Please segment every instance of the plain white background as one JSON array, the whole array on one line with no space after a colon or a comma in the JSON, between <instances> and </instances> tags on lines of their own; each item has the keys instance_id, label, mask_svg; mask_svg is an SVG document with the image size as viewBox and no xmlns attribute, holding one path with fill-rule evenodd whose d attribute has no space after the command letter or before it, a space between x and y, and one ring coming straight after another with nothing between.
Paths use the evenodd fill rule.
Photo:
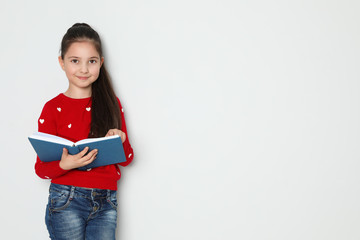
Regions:
<instances>
[{"instance_id":1,"label":"plain white background","mask_svg":"<svg viewBox=\"0 0 360 240\"><path fill-rule=\"evenodd\" d=\"M48 235L44 221L49 182L38 178L34 172L35 154L26 137L37 130L37 120L44 103L67 89L67 79L57 63L61 38L74 22L87 22L98 31L104 42L106 63L125 111L129 137L135 152L134 162L122 170L122 177L119 182L118 239L131 240L147 239L198 240L232 239L255 240L317 240L360 239L359 225L360 221L359 155L360 131L359 71L360 57L360 3L355 0L250 1L218 0L147 1L143 0L106 1L1 1L0 15L1 119L1 239L47 239Z\"/></svg>"}]
</instances>

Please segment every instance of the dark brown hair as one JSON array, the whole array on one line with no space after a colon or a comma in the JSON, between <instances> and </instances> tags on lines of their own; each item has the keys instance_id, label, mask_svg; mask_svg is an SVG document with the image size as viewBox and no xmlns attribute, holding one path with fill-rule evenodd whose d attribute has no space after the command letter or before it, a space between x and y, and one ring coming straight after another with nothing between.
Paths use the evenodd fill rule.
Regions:
<instances>
[{"instance_id":1,"label":"dark brown hair","mask_svg":"<svg viewBox=\"0 0 360 240\"><path fill-rule=\"evenodd\" d=\"M103 63L100 69L99 77L92 85L92 93L91 98L92 102L91 119L91 127L89 137L104 137L108 130L114 128L121 129L121 117L118 102L111 83L110 77ZM88 41L93 43L100 56L103 57L102 46L100 38L97 32L86 23L77 23L68 29L62 40L60 51L62 60L71 44L75 42Z\"/></svg>"}]
</instances>

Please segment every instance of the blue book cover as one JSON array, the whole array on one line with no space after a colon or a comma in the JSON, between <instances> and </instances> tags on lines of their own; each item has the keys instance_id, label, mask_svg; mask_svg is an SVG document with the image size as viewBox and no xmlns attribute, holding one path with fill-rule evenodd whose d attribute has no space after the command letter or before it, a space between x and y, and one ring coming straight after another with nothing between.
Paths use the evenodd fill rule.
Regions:
<instances>
[{"instance_id":1,"label":"blue book cover","mask_svg":"<svg viewBox=\"0 0 360 240\"><path fill-rule=\"evenodd\" d=\"M53 135L40 132L37 132L28 137L28 138L34 149L41 161L46 162L57 161L61 159L62 153L64 147L68 149L69 153L73 155L78 153L82 151L85 147L89 147L89 151L94 149L98 149L98 153L96 159L91 163L85 166L77 169L81 170L85 170L96 167L120 163L126 161L125 155L121 139L118 135L106 137L84 139L74 143L64 138Z\"/></svg>"}]
</instances>

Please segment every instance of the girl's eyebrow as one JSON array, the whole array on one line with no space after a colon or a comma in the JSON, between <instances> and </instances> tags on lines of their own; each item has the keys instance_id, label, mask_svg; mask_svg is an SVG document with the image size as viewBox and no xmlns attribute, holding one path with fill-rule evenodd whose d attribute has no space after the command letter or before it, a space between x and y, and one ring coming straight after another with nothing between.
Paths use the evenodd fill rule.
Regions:
<instances>
[{"instance_id":1,"label":"girl's eyebrow","mask_svg":"<svg viewBox=\"0 0 360 240\"><path fill-rule=\"evenodd\" d=\"M79 58L81 57L75 56L70 56L67 58ZM88 59L94 59L92 58L99 59L99 57L95 56L93 56Z\"/></svg>"}]
</instances>

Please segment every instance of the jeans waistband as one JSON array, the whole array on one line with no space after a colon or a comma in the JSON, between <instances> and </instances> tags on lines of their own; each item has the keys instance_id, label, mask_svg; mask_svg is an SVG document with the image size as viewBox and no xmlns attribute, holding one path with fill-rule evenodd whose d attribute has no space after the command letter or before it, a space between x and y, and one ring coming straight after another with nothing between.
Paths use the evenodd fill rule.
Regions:
<instances>
[{"instance_id":1,"label":"jeans waistband","mask_svg":"<svg viewBox=\"0 0 360 240\"><path fill-rule=\"evenodd\" d=\"M113 193L117 191L113 190L103 189L90 188L86 188L74 186L51 183L50 187L50 191L52 189L56 191L65 191L70 193L70 198L72 198L76 192L76 194L80 194L91 197L108 197Z\"/></svg>"}]
</instances>

